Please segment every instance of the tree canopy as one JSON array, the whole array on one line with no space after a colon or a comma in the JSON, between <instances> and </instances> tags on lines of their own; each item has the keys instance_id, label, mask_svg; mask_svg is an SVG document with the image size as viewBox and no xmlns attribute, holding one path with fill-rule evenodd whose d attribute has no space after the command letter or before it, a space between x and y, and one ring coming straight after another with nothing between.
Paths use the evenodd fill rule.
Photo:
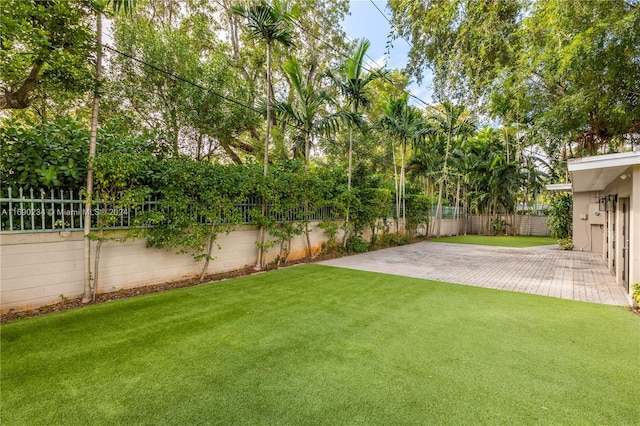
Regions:
<instances>
[{"instance_id":1,"label":"tree canopy","mask_svg":"<svg viewBox=\"0 0 640 426\"><path fill-rule=\"evenodd\" d=\"M486 217L487 229L500 229L499 217L523 211L541 199L545 182L564 181L568 157L626 150L640 142L640 4L637 0L598 2L583 0L469 0L389 1L395 31L412 42L407 70L370 69L367 64L368 40L348 40L339 24L349 10L348 0L166 0L94 0L42 1L8 0L1 3L0 133L2 182L12 187L90 191L84 177L92 162L85 152L91 121L96 123L96 187L111 198L137 185L153 196L166 197L164 219L175 224L174 235L160 234L157 245L192 249L198 258L209 259L218 224L191 234L183 232L203 219L218 223L221 213L207 210L213 201L235 215L229 200L256 197L263 202L254 219L282 242L309 227L284 226L278 215L297 202L303 206L294 221L309 222L313 209L331 206L339 225L324 223L328 231L340 226L353 238L343 244L356 247L363 230L389 215L404 221L407 227L473 212ZM417 104L407 88L412 80L419 81L429 68L435 73L435 105ZM100 43L98 17L105 16L104 42ZM92 114L91 98L100 103L100 113ZM189 205L182 208L170 207L170 198ZM104 52L104 73L96 66ZM138 142L142 151L131 151Z\"/></svg>"},{"instance_id":2,"label":"tree canopy","mask_svg":"<svg viewBox=\"0 0 640 426\"><path fill-rule=\"evenodd\" d=\"M640 3L635 0L592 1L588 0L503 0L492 2L468 0L435 0L427 2L415 2L408 0L390 0L395 26L401 35L411 38L412 46L408 70L419 79L428 67L435 72L437 91L444 96L468 99L470 93L491 114L507 124L519 123L537 127L550 135L571 141L576 149L590 155L636 143L640 121Z\"/></svg>"}]
</instances>

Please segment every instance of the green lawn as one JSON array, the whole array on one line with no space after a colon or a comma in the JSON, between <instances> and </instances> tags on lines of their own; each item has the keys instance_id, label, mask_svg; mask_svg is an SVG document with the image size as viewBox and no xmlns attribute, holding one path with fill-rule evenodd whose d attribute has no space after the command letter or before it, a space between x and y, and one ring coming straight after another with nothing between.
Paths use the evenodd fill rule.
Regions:
<instances>
[{"instance_id":1,"label":"green lawn","mask_svg":"<svg viewBox=\"0 0 640 426\"><path fill-rule=\"evenodd\" d=\"M428 241L467 244L511 247L518 248L523 248L536 246L557 244L557 239L548 237L528 236L493 236L471 235L463 235L459 236L436 238Z\"/></svg>"},{"instance_id":2,"label":"green lawn","mask_svg":"<svg viewBox=\"0 0 640 426\"><path fill-rule=\"evenodd\" d=\"M623 308L306 264L257 275L102 304L1 325L1 420L3 425L258 424L366 424L395 425L416 424L525 424L610 425L637 424L640 417L637 383L640 348L640 318Z\"/></svg>"}]
</instances>

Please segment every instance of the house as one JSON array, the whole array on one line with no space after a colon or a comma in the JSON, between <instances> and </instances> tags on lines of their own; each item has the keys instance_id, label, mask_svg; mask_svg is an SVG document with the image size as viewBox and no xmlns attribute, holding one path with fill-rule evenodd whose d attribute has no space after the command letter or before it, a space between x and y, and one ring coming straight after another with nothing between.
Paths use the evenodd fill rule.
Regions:
<instances>
[{"instance_id":1,"label":"house","mask_svg":"<svg viewBox=\"0 0 640 426\"><path fill-rule=\"evenodd\" d=\"M637 151L580 158L569 160L568 169L571 175L573 198L573 237L574 249L601 253L604 261L619 284L629 296L629 303L632 304L631 296L633 283L640 282L640 151Z\"/></svg>"}]
</instances>

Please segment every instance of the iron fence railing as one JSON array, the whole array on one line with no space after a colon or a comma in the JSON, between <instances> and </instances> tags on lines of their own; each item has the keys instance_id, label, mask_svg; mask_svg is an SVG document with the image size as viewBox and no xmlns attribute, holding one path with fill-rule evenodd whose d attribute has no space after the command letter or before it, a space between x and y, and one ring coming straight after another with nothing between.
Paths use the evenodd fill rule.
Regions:
<instances>
[{"instance_id":1,"label":"iron fence railing","mask_svg":"<svg viewBox=\"0 0 640 426\"><path fill-rule=\"evenodd\" d=\"M0 190L0 229L3 233L12 232L53 232L82 230L84 226L84 201L80 191L20 189L7 188ZM140 208L132 209L116 207L116 204L94 201L91 210L91 229L98 229L100 217L109 216L109 225L103 229L128 229L132 227L144 227L144 221L137 220L147 214L158 210L161 203L157 197L149 197ZM238 212L236 224L254 224L256 215L261 211L261 200L257 197L251 197L234 205ZM267 213L279 222L300 221L304 216L304 206L277 212L275 204L267 204ZM320 221L333 218L335 213L329 205L309 213L308 218L312 221ZM202 218L199 222L206 223L206 219ZM220 222L225 223L224 214Z\"/></svg>"},{"instance_id":2,"label":"iron fence railing","mask_svg":"<svg viewBox=\"0 0 640 426\"><path fill-rule=\"evenodd\" d=\"M11 232L53 232L82 230L84 226L84 201L80 191L22 189L2 188L0 192L0 231L4 233ZM133 227L148 227L142 219L144 215L156 212L161 206L161 201L156 197L148 197L138 209L118 208L115 203L93 202L91 213L91 228L95 230L99 228L99 219L109 215L109 225L103 229L129 229ZM261 215L261 201L259 197L251 197L234 205L236 212L234 224L255 224L257 216ZM279 211L274 204L267 204L267 214L278 222L299 222L305 215L303 206ZM319 221L335 218L336 211L329 205L308 213L308 220ZM455 219L459 217L459 213L454 207L442 206L442 219ZM388 218L395 217L395 203L391 203ZM220 223L232 223L221 214ZM436 208L432 207L431 217L436 217ZM203 218L199 221L203 224L207 221Z\"/></svg>"}]
</instances>

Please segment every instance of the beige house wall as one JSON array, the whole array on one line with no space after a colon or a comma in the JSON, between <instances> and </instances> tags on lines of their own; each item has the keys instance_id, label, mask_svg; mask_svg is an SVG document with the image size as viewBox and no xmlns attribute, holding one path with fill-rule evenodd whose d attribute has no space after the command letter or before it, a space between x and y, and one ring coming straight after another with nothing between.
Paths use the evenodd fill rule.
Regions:
<instances>
[{"instance_id":1,"label":"beige house wall","mask_svg":"<svg viewBox=\"0 0 640 426\"><path fill-rule=\"evenodd\" d=\"M622 276L622 253L624 245L628 246L629 266L628 276L630 288L634 283L640 282L640 166L636 165L629 168L622 173L626 178L622 180L618 175L603 191L574 192L573 217L573 234L574 250L581 250L602 253L603 260L620 285L623 285ZM629 217L628 242L622 241L623 214L620 201L624 198L630 198ZM618 200L614 212L599 211L599 199L615 194ZM629 291L629 303L633 302Z\"/></svg>"},{"instance_id":2,"label":"beige house wall","mask_svg":"<svg viewBox=\"0 0 640 426\"><path fill-rule=\"evenodd\" d=\"M631 205L630 209L632 213L630 219L630 263L630 283L632 287L634 283L640 283L640 165L634 165L632 172L632 188ZM632 292L631 290L630 297L630 302Z\"/></svg>"}]
</instances>

